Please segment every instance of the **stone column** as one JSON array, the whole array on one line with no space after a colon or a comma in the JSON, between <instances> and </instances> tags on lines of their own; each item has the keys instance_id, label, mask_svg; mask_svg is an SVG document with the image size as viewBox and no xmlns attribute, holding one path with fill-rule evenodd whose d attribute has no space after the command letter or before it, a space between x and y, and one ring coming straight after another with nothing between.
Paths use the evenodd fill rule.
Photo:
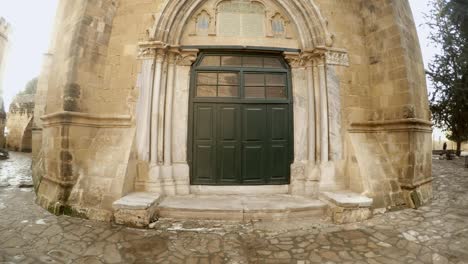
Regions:
<instances>
[{"instance_id":1,"label":"stone column","mask_svg":"<svg viewBox=\"0 0 468 264\"><path fill-rule=\"evenodd\" d=\"M308 164L306 173L305 190L305 195L316 197L318 193L318 188L320 176L320 169L317 163L319 157L317 154L317 148L321 145L317 144L320 140L317 140L317 134L321 124L317 124L317 111L318 99L316 96L316 92L318 85L316 81L314 68L315 62L315 55L308 52L303 54L303 59L306 66L307 81L308 111Z\"/></svg>"},{"instance_id":2,"label":"stone column","mask_svg":"<svg viewBox=\"0 0 468 264\"><path fill-rule=\"evenodd\" d=\"M178 56L178 49L170 49L168 56L168 69L166 85L165 111L164 116L164 154L163 158L164 162L164 167L170 167L172 164L172 132L173 134L172 125L173 97L175 86L174 78L175 78L176 57Z\"/></svg>"},{"instance_id":3,"label":"stone column","mask_svg":"<svg viewBox=\"0 0 468 264\"><path fill-rule=\"evenodd\" d=\"M155 130L157 134L156 145L156 163L160 167L164 165L164 125L166 97L166 93L167 73L168 65L167 61L163 61L161 67L161 75L159 79L160 84L159 95L159 101L154 101L155 107L152 111L158 113L155 114L158 126ZM164 57L167 58L167 52Z\"/></svg>"},{"instance_id":4,"label":"stone column","mask_svg":"<svg viewBox=\"0 0 468 264\"><path fill-rule=\"evenodd\" d=\"M182 50L177 59L175 86L173 102L173 112L172 125L173 129L172 142L172 160L174 164L187 164L188 121L189 112L189 98L191 66L195 61L197 57L198 50Z\"/></svg>"},{"instance_id":5,"label":"stone column","mask_svg":"<svg viewBox=\"0 0 468 264\"><path fill-rule=\"evenodd\" d=\"M317 161L320 161L321 157L321 140L322 134L320 120L321 120L320 101L320 87L319 74L318 65L316 61L314 59L313 72L313 80L315 89L314 90L314 101L316 102L315 123L316 121L315 142L316 142L315 147L315 156Z\"/></svg>"},{"instance_id":6,"label":"stone column","mask_svg":"<svg viewBox=\"0 0 468 264\"><path fill-rule=\"evenodd\" d=\"M320 140L321 144L321 155L320 159L323 164L329 161L329 139L328 104L328 98L326 76L326 70L325 57L321 53L317 59L317 63L319 80L320 107L320 120L321 136Z\"/></svg>"},{"instance_id":7,"label":"stone column","mask_svg":"<svg viewBox=\"0 0 468 264\"><path fill-rule=\"evenodd\" d=\"M153 51L146 53L143 50L138 58L142 60L142 65L141 72L138 78L139 95L136 112L137 130L136 134L137 146L138 160L145 161L149 161L150 155L150 135L151 113L151 97L154 74L154 63L155 61Z\"/></svg>"},{"instance_id":8,"label":"stone column","mask_svg":"<svg viewBox=\"0 0 468 264\"><path fill-rule=\"evenodd\" d=\"M198 50L181 50L176 62L176 75L174 88L172 121L172 157L173 177L175 181L176 189L176 193L179 195L189 194L190 190L190 173L189 166L187 162L188 134L189 99L191 66L196 61Z\"/></svg>"},{"instance_id":9,"label":"stone column","mask_svg":"<svg viewBox=\"0 0 468 264\"><path fill-rule=\"evenodd\" d=\"M158 134L159 128L160 122L159 124L160 119L159 118L160 96L162 81L161 83L163 62L165 57L165 49L157 49L155 55L155 62L154 79L152 92L151 121L151 156L151 166L156 166L160 160L158 156Z\"/></svg>"},{"instance_id":10,"label":"stone column","mask_svg":"<svg viewBox=\"0 0 468 264\"><path fill-rule=\"evenodd\" d=\"M308 119L308 88L306 68L305 67L300 53L285 53L285 57L291 67L292 77L293 102L294 128L294 162L291 167L291 176L290 193L296 195L304 195L305 191L305 186L306 174L308 163L308 151L306 146L308 145L308 122L303 122Z\"/></svg>"},{"instance_id":11,"label":"stone column","mask_svg":"<svg viewBox=\"0 0 468 264\"><path fill-rule=\"evenodd\" d=\"M313 61L312 57L308 56L304 58L306 61L307 84L308 100L308 157L309 161L315 164L316 158L315 147L316 149L316 131L315 112L316 114L315 105L315 86L313 72Z\"/></svg>"}]
</instances>

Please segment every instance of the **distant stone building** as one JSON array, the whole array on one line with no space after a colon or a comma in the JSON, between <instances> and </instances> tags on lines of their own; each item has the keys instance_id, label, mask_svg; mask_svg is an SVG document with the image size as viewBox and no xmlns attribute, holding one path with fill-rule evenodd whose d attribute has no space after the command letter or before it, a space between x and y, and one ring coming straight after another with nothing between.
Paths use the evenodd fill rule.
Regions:
<instances>
[{"instance_id":1,"label":"distant stone building","mask_svg":"<svg viewBox=\"0 0 468 264\"><path fill-rule=\"evenodd\" d=\"M35 177L38 203L53 212L124 223L141 221L145 223L154 217L182 217L215 218L223 214L234 219L260 218L273 212L275 217L306 216L310 210L328 211L338 223L371 217L373 208L417 207L428 201L432 194L431 159L431 125L422 57L412 14L407 0L145 0L60 1L54 41L39 86L41 104L35 108L44 113L35 130ZM253 209L244 206L247 199L233 206L232 201L244 196L267 197ZM298 198L310 202L290 203L288 199ZM269 211L267 206L278 206Z\"/></svg>"},{"instance_id":2,"label":"distant stone building","mask_svg":"<svg viewBox=\"0 0 468 264\"><path fill-rule=\"evenodd\" d=\"M0 17L0 148L4 147L5 142L4 131L6 123L6 116L4 103L3 98L3 90L2 86L3 82L3 74L5 66L6 55L8 46L8 39L10 31L10 25L6 22L4 18Z\"/></svg>"},{"instance_id":3,"label":"distant stone building","mask_svg":"<svg viewBox=\"0 0 468 264\"><path fill-rule=\"evenodd\" d=\"M16 151L29 152L32 150L32 122L34 114L34 94L22 94L16 96L10 106L7 116L6 129L7 127L8 133L6 139L6 145L8 149Z\"/></svg>"}]
</instances>

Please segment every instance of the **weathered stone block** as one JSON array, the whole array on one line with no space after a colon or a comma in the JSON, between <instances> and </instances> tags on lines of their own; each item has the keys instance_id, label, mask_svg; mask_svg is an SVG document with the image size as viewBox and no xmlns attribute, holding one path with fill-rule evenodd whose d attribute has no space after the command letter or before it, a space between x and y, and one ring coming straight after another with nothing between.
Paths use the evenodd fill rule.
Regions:
<instances>
[{"instance_id":1,"label":"weathered stone block","mask_svg":"<svg viewBox=\"0 0 468 264\"><path fill-rule=\"evenodd\" d=\"M335 192L323 192L320 197L329 204L328 213L334 223L339 224L344 224L349 223L360 222L368 219L373 216L373 212L371 207L373 203L373 199L348 191L339 191Z\"/></svg>"},{"instance_id":2,"label":"weathered stone block","mask_svg":"<svg viewBox=\"0 0 468 264\"><path fill-rule=\"evenodd\" d=\"M127 225L137 227L145 227L149 225L153 219L154 215L156 211L156 208L160 201L160 195L155 193L138 192L140 193L132 193L118 200L113 203L114 215L114 219L117 224Z\"/></svg>"}]
</instances>

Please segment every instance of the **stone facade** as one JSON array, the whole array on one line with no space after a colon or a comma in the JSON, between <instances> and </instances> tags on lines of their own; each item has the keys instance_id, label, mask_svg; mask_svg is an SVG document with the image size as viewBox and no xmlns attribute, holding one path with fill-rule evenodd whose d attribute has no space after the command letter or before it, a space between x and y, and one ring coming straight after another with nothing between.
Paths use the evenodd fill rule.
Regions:
<instances>
[{"instance_id":1,"label":"stone facade","mask_svg":"<svg viewBox=\"0 0 468 264\"><path fill-rule=\"evenodd\" d=\"M256 186L251 192L280 190L286 194L319 199L321 193L347 190L373 198L372 208L417 207L431 198L431 126L423 64L414 21L407 0L365 0L351 1L329 0L265 0L240 2L205 0L100 0L60 1L57 17L55 40L40 80L36 110L42 118L35 123L34 174L39 204L56 213L66 213L102 220L110 220L113 216L112 204L129 193L138 192L158 193L163 197L195 194L205 187L190 185L190 162L187 157L189 140L189 113L191 67L203 50L269 51L281 54L289 64L292 76L294 152L290 184L282 187ZM223 187L211 189L214 193L235 193L247 187ZM246 3L255 4L255 10L238 8ZM357 214L367 219L368 208ZM263 21L264 28L248 22ZM225 27L234 23L239 28Z\"/></svg>"},{"instance_id":2,"label":"stone facade","mask_svg":"<svg viewBox=\"0 0 468 264\"><path fill-rule=\"evenodd\" d=\"M3 100L3 86L2 88L3 80L3 74L5 66L6 55L8 46L8 39L10 32L10 25L6 22L4 18L0 17L0 148L4 147L5 141L4 133L6 122L6 117L5 108Z\"/></svg>"},{"instance_id":3,"label":"stone facade","mask_svg":"<svg viewBox=\"0 0 468 264\"><path fill-rule=\"evenodd\" d=\"M32 122L34 114L34 94L21 94L16 96L10 106L7 116L6 129L7 127L8 133L6 139L6 145L8 149L16 151L29 152L32 150Z\"/></svg>"}]
</instances>

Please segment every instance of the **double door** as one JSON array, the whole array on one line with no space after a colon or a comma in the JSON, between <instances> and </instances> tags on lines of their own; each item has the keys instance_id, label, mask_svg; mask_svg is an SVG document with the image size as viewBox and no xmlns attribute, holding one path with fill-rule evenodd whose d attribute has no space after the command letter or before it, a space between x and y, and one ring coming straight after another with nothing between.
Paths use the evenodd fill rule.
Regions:
<instances>
[{"instance_id":1,"label":"double door","mask_svg":"<svg viewBox=\"0 0 468 264\"><path fill-rule=\"evenodd\" d=\"M279 104L271 103L259 104L225 103L194 103L193 112L191 159L191 178L192 184L199 185L263 185L288 184L290 177L290 165L292 161L291 140L292 136L289 104Z\"/></svg>"}]
</instances>

